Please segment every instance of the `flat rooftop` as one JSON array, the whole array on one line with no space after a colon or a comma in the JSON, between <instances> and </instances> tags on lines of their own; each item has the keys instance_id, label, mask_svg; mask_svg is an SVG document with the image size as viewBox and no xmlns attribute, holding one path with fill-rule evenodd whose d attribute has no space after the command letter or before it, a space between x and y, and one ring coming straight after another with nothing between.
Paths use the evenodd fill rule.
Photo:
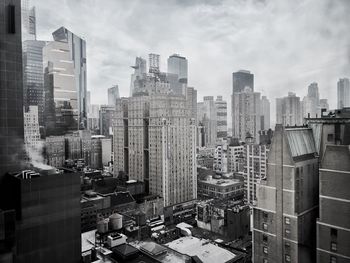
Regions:
<instances>
[{"instance_id":1,"label":"flat rooftop","mask_svg":"<svg viewBox=\"0 0 350 263\"><path fill-rule=\"evenodd\" d=\"M204 183L213 185L222 186L229 186L238 184L242 184L243 182L237 179L224 179L222 178L218 179L207 177L206 179L202 180L197 180L201 183Z\"/></svg>"},{"instance_id":2,"label":"flat rooftop","mask_svg":"<svg viewBox=\"0 0 350 263\"><path fill-rule=\"evenodd\" d=\"M205 239L201 239L194 237L190 236L188 237L182 237L166 244L166 246L183 254L186 254L190 256L196 256L204 263L211 263L213 262L218 263L222 263L229 262L237 256L235 254L216 245Z\"/></svg>"}]
</instances>

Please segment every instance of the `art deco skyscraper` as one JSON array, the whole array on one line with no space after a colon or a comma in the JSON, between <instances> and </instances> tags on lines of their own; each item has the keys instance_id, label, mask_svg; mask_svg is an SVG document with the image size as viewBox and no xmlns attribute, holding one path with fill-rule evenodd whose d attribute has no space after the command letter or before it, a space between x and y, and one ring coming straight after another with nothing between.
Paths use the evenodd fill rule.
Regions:
<instances>
[{"instance_id":1,"label":"art deco skyscraper","mask_svg":"<svg viewBox=\"0 0 350 263\"><path fill-rule=\"evenodd\" d=\"M346 107L350 107L350 82L348 78L343 78L339 80L337 84L337 108L340 109Z\"/></svg>"},{"instance_id":2,"label":"art deco skyscraper","mask_svg":"<svg viewBox=\"0 0 350 263\"><path fill-rule=\"evenodd\" d=\"M45 96L46 126L47 136L54 133L62 134L67 132L86 128L87 116L86 93L87 93L86 80L86 45L85 41L65 28L61 27L53 33L54 41L49 42L43 49L44 59L44 76Z\"/></svg>"},{"instance_id":3,"label":"art deco skyscraper","mask_svg":"<svg viewBox=\"0 0 350 263\"><path fill-rule=\"evenodd\" d=\"M0 182L3 175L7 172L19 169L23 150L24 131L23 126L23 97L22 64L21 18L21 5L20 0L4 0L0 2L0 114Z\"/></svg>"},{"instance_id":4,"label":"art deco skyscraper","mask_svg":"<svg viewBox=\"0 0 350 263\"><path fill-rule=\"evenodd\" d=\"M195 199L197 195L196 166L196 125L192 118L186 97L173 95L169 91L169 83L164 82L160 72L155 71L138 80L144 84L135 87L133 97L117 99L114 129L114 166L115 177L120 172L126 172L130 178L144 182L149 193L163 197L165 206Z\"/></svg>"}]
</instances>

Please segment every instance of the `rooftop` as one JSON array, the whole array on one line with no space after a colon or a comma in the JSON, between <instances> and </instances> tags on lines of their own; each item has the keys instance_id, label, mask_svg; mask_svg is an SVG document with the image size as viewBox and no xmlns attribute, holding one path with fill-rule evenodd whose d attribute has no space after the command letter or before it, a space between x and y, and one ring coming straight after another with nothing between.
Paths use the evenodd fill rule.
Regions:
<instances>
[{"instance_id":1,"label":"rooftop","mask_svg":"<svg viewBox=\"0 0 350 263\"><path fill-rule=\"evenodd\" d=\"M181 253L186 254L190 256L196 256L204 263L211 263L213 262L218 263L222 263L229 262L237 256L231 252L220 247L214 244L207 240L203 239L199 239L195 237L182 237L178 239L168 243L165 245Z\"/></svg>"}]
</instances>

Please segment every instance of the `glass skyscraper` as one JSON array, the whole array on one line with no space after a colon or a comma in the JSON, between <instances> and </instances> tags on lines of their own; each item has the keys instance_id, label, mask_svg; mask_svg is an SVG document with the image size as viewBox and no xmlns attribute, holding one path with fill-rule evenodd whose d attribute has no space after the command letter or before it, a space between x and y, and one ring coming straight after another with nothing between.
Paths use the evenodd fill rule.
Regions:
<instances>
[{"instance_id":1,"label":"glass skyscraper","mask_svg":"<svg viewBox=\"0 0 350 263\"><path fill-rule=\"evenodd\" d=\"M44 75L45 96L46 106L45 104L46 118L46 135L57 134L63 134L70 131L85 129L87 125L87 103L86 66L86 42L65 28L61 27L53 33L54 41L49 42L43 49L44 58L45 76Z\"/></svg>"}]
</instances>

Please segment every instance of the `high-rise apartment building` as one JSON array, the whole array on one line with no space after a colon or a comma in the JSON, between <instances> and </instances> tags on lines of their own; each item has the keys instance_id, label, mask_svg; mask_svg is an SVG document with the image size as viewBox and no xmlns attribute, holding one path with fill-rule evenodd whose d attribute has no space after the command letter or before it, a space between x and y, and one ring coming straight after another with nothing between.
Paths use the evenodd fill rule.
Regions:
<instances>
[{"instance_id":1,"label":"high-rise apartment building","mask_svg":"<svg viewBox=\"0 0 350 263\"><path fill-rule=\"evenodd\" d=\"M337 108L340 109L346 107L350 107L350 80L347 78L342 78L341 80L340 78L337 84Z\"/></svg>"},{"instance_id":2,"label":"high-rise apartment building","mask_svg":"<svg viewBox=\"0 0 350 263\"><path fill-rule=\"evenodd\" d=\"M244 145L240 144L238 139L232 139L228 145L227 150L227 168L228 172L238 173L239 171L240 173L243 168L244 150L245 149Z\"/></svg>"},{"instance_id":3,"label":"high-rise apartment building","mask_svg":"<svg viewBox=\"0 0 350 263\"><path fill-rule=\"evenodd\" d=\"M261 99L261 118L260 129L262 130L266 130L270 129L270 103L266 96L262 96Z\"/></svg>"},{"instance_id":4,"label":"high-rise apartment building","mask_svg":"<svg viewBox=\"0 0 350 263\"><path fill-rule=\"evenodd\" d=\"M251 71L244 70L240 70L240 71L232 73L233 92L231 93L239 92L243 92L247 86L248 87L253 91L254 91L254 75L249 72Z\"/></svg>"},{"instance_id":5,"label":"high-rise apartment building","mask_svg":"<svg viewBox=\"0 0 350 263\"><path fill-rule=\"evenodd\" d=\"M42 126L44 125L44 86L43 61L43 48L47 42L43 41L31 40L27 40L23 42L23 90L24 100L23 102L26 109L30 106L38 106L39 121L39 125Z\"/></svg>"},{"instance_id":6,"label":"high-rise apartment building","mask_svg":"<svg viewBox=\"0 0 350 263\"><path fill-rule=\"evenodd\" d=\"M115 106L116 100L118 97L119 99L119 89L118 85L115 85L111 87L108 90L108 105L111 106Z\"/></svg>"},{"instance_id":7,"label":"high-rise apartment building","mask_svg":"<svg viewBox=\"0 0 350 263\"><path fill-rule=\"evenodd\" d=\"M137 96L129 98L118 99L116 113L114 128L114 171L116 176L121 170L129 174L129 178L145 182L146 188L151 194L155 194L163 197L165 206L195 199L197 194L196 183L196 124L191 120L185 97L181 97L158 93L147 96Z\"/></svg>"},{"instance_id":8,"label":"high-rise apartment building","mask_svg":"<svg viewBox=\"0 0 350 263\"><path fill-rule=\"evenodd\" d=\"M271 262L275 263L286 262L301 262L309 263L316 262L316 219L318 215L318 176L319 172L317 152L312 129L304 127L284 127L281 125L276 125L275 131L268 157L267 170L267 174L266 179L260 181L257 191L257 204L253 209L253 262Z\"/></svg>"},{"instance_id":9,"label":"high-rise apartment building","mask_svg":"<svg viewBox=\"0 0 350 263\"><path fill-rule=\"evenodd\" d=\"M251 88L246 87L242 92L237 92L233 93L232 98L232 106L233 104L232 113L233 137L245 141L247 136L248 137L252 136L258 142L258 131L261 130L261 104L260 93L256 92L253 92Z\"/></svg>"},{"instance_id":10,"label":"high-rise apartment building","mask_svg":"<svg viewBox=\"0 0 350 263\"><path fill-rule=\"evenodd\" d=\"M227 137L227 102L223 100L222 96L217 96L215 102L217 117L217 139L219 140L226 139Z\"/></svg>"},{"instance_id":11,"label":"high-rise apartment building","mask_svg":"<svg viewBox=\"0 0 350 263\"><path fill-rule=\"evenodd\" d=\"M0 93L0 181L3 175L7 172L19 169L24 152L23 145L24 140L23 117L23 98L22 53L21 28L21 5L20 0L4 0L0 2Z\"/></svg>"},{"instance_id":12,"label":"high-rise apartment building","mask_svg":"<svg viewBox=\"0 0 350 263\"><path fill-rule=\"evenodd\" d=\"M303 123L302 118L302 109L300 101L300 97L297 97L295 93L289 92L287 97L279 98L276 99L276 122L277 124L281 124L284 126L291 126L300 125Z\"/></svg>"},{"instance_id":13,"label":"high-rise apartment building","mask_svg":"<svg viewBox=\"0 0 350 263\"><path fill-rule=\"evenodd\" d=\"M87 128L87 108L86 95L87 91L86 84L86 45L85 40L77 36L65 28L61 27L53 33L54 41L50 41L43 49L44 59L44 81L45 97L46 135L57 134L62 134L73 131Z\"/></svg>"},{"instance_id":14,"label":"high-rise apartment building","mask_svg":"<svg viewBox=\"0 0 350 263\"><path fill-rule=\"evenodd\" d=\"M203 98L203 102L197 103L197 118L199 122L204 128L204 141L202 142L204 146L216 147L217 137L217 112L215 103L214 98L213 96L206 96Z\"/></svg>"}]
</instances>

